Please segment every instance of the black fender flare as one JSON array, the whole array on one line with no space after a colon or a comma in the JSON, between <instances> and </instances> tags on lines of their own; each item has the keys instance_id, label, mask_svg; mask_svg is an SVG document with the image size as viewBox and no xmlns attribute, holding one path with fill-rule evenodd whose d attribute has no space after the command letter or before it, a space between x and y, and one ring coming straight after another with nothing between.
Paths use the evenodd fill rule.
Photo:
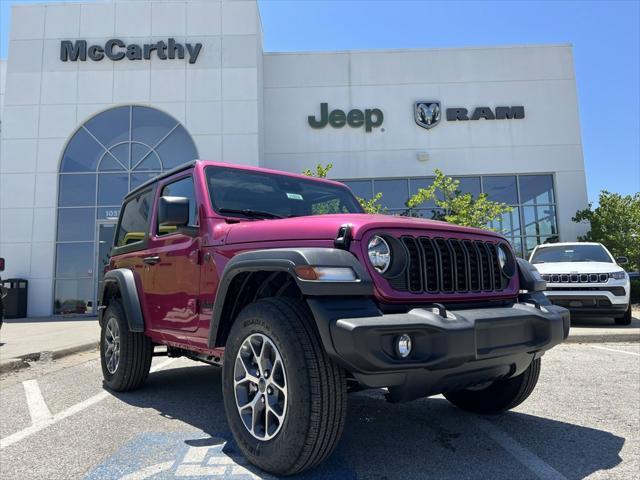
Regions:
<instances>
[{"instance_id":1,"label":"black fender flare","mask_svg":"<svg viewBox=\"0 0 640 480\"><path fill-rule=\"evenodd\" d=\"M369 296L373 295L373 283L367 271L353 254L342 249L318 247L307 247L303 248L290 248L264 249L241 253L232 258L226 265L220 280L215 299L215 303L212 315L208 344L210 348L215 348L218 332L222 319L222 315L229 287L236 276L241 273L264 271L275 272L279 271L288 272L294 280L304 297L341 296L339 297ZM300 279L296 274L294 269L299 266L350 267L355 273L357 278L353 281L312 281Z\"/></svg>"},{"instance_id":2,"label":"black fender flare","mask_svg":"<svg viewBox=\"0 0 640 480\"><path fill-rule=\"evenodd\" d=\"M130 332L144 332L144 319L137 288L134 273L128 269L122 268L108 271L104 276L102 290L99 297L101 305L105 306L105 293L110 285L117 284L120 294L123 307L127 320ZM104 309L101 307L99 317L100 324L102 325L102 317Z\"/></svg>"}]
</instances>

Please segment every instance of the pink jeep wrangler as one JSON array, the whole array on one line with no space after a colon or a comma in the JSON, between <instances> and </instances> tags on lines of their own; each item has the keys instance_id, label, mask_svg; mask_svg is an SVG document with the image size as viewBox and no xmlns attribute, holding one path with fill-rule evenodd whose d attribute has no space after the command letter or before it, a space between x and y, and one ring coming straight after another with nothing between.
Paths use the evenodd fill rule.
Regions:
<instances>
[{"instance_id":1,"label":"pink jeep wrangler","mask_svg":"<svg viewBox=\"0 0 640 480\"><path fill-rule=\"evenodd\" d=\"M271 474L295 474L314 467L330 455L340 437L345 422L347 391L361 388L386 388L389 401L400 402L442 393L456 406L476 413L494 413L513 408L525 400L536 385L543 353L568 337L569 313L544 299L545 283L529 263L516 257L505 238L492 232L421 219L365 214L351 191L341 183L270 170L197 160L155 178L131 192L124 200L109 264L100 296L101 358L105 383L110 390L123 391L140 387L148 375L155 345L166 345L170 356L183 356L222 367L222 386L228 425L240 449L252 463Z\"/></svg>"}]
</instances>

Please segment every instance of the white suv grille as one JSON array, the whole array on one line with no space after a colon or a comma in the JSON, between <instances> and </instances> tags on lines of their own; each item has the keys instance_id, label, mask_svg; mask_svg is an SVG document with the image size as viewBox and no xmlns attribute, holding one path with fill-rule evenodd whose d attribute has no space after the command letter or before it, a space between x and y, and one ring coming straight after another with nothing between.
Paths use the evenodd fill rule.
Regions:
<instances>
[{"instance_id":1,"label":"white suv grille","mask_svg":"<svg viewBox=\"0 0 640 480\"><path fill-rule=\"evenodd\" d=\"M586 274L545 274L541 277L546 281L552 283L607 283L609 279L609 274L605 273L595 274L597 273Z\"/></svg>"}]
</instances>

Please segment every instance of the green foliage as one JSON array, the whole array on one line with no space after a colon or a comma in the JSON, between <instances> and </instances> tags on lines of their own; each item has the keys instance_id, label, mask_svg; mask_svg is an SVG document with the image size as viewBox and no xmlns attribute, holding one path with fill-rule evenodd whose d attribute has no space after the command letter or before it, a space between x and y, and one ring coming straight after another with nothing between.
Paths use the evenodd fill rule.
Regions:
<instances>
[{"instance_id":1,"label":"green foliage","mask_svg":"<svg viewBox=\"0 0 640 480\"><path fill-rule=\"evenodd\" d=\"M587 234L578 238L581 241L599 242L605 245L614 257L628 256L630 263L624 266L630 271L637 270L640 266L640 192L633 195L624 196L604 190L599 194L599 206L594 209L591 203L588 208L578 211L573 219L574 222L590 222L590 230Z\"/></svg>"},{"instance_id":2,"label":"green foliage","mask_svg":"<svg viewBox=\"0 0 640 480\"><path fill-rule=\"evenodd\" d=\"M378 214L383 213L387 210L381 206L379 203L382 197L382 193L378 193L374 198L368 200L358 197L356 197L365 212L369 214ZM326 178L333 165L332 163L328 163L325 167L321 164L316 165L315 170L309 169L306 170L302 173L307 176L319 178ZM326 212L329 213L337 213L335 212Z\"/></svg>"},{"instance_id":3,"label":"green foliage","mask_svg":"<svg viewBox=\"0 0 640 480\"><path fill-rule=\"evenodd\" d=\"M378 192L374 197L369 200L360 197L356 197L362 207L366 213L371 214L381 214L385 213L387 209L382 206L379 202L382 197L382 193Z\"/></svg>"},{"instance_id":4,"label":"green foliage","mask_svg":"<svg viewBox=\"0 0 640 480\"><path fill-rule=\"evenodd\" d=\"M631 303L640 303L640 280L632 280L631 283L630 295L630 299Z\"/></svg>"},{"instance_id":5,"label":"green foliage","mask_svg":"<svg viewBox=\"0 0 640 480\"><path fill-rule=\"evenodd\" d=\"M333 163L328 163L325 167L321 164L316 165L315 171L311 169L307 169L302 173L307 176L321 178L326 178L329 172L333 167Z\"/></svg>"},{"instance_id":6,"label":"green foliage","mask_svg":"<svg viewBox=\"0 0 640 480\"><path fill-rule=\"evenodd\" d=\"M408 214L412 214L413 209L417 208L426 201L432 200L441 210L436 219L459 225L488 229L492 229L487 225L493 221L500 219L504 213L510 212L513 208L504 203L489 201L486 194L481 194L478 198L474 198L470 193L462 193L459 188L460 181L446 176L441 170L435 169L436 176L432 185L427 188L421 188L417 193L410 197L406 204L409 209Z\"/></svg>"}]
</instances>

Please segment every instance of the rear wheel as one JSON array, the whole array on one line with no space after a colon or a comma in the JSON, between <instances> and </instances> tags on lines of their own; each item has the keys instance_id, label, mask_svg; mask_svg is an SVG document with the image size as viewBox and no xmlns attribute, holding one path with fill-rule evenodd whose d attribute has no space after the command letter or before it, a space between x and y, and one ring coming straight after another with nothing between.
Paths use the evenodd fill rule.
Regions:
<instances>
[{"instance_id":1,"label":"rear wheel","mask_svg":"<svg viewBox=\"0 0 640 480\"><path fill-rule=\"evenodd\" d=\"M258 301L246 307L235 320L226 343L222 385L225 408L230 429L239 447L251 463L270 473L281 475L296 474L314 467L331 454L342 432L346 411L346 384L344 372L326 355L310 313L302 302L286 298L270 298Z\"/></svg>"},{"instance_id":2,"label":"rear wheel","mask_svg":"<svg viewBox=\"0 0 640 480\"><path fill-rule=\"evenodd\" d=\"M632 308L630 303L628 307L628 308L622 317L615 318L615 321L616 325L630 325L632 320Z\"/></svg>"},{"instance_id":3,"label":"rear wheel","mask_svg":"<svg viewBox=\"0 0 640 480\"><path fill-rule=\"evenodd\" d=\"M121 303L115 299L109 305L105 311L102 324L100 345L101 363L104 381L108 388L117 391L125 391L135 389L141 386L147 378L150 368L153 352L153 345L150 339L142 333L129 331L128 324Z\"/></svg>"},{"instance_id":4,"label":"rear wheel","mask_svg":"<svg viewBox=\"0 0 640 480\"><path fill-rule=\"evenodd\" d=\"M540 374L541 358L534 360L528 368L520 375L507 379L495 381L485 388L478 390L466 389L443 394L453 404L462 409L476 413L487 414L499 413L513 408L525 401L535 388Z\"/></svg>"}]
</instances>

